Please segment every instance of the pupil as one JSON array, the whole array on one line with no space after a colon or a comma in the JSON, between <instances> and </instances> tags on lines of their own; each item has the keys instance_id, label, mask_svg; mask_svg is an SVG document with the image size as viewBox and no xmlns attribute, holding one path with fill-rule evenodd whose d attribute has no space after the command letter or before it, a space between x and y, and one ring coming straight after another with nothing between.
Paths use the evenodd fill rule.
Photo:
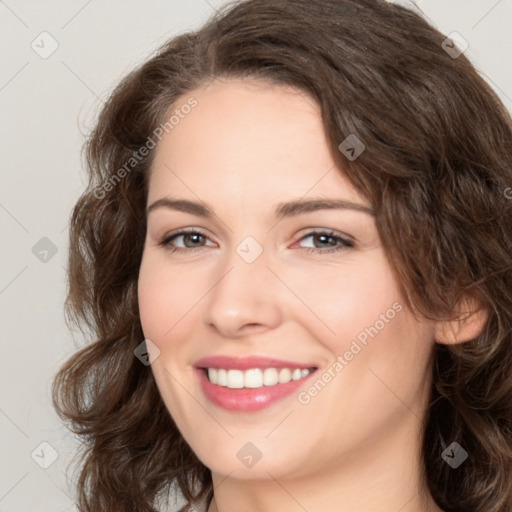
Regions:
<instances>
[{"instance_id":1,"label":"pupil","mask_svg":"<svg viewBox=\"0 0 512 512\"><path fill-rule=\"evenodd\" d=\"M320 234L322 235L318 235L319 240L320 238L320 243L328 243L328 240L332 238L328 235ZM332 243L328 245L333 245Z\"/></svg>"},{"instance_id":2,"label":"pupil","mask_svg":"<svg viewBox=\"0 0 512 512\"><path fill-rule=\"evenodd\" d=\"M198 243L200 240L197 239L203 236L202 235L196 234L191 234L187 236L190 238L188 239L193 239L192 242L192 244Z\"/></svg>"}]
</instances>

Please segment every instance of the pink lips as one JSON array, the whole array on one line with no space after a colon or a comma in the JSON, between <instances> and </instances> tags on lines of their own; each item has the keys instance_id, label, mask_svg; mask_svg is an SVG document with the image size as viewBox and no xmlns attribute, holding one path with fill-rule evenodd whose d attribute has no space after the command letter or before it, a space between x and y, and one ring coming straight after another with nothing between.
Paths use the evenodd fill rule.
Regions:
<instances>
[{"instance_id":1,"label":"pink lips","mask_svg":"<svg viewBox=\"0 0 512 512\"><path fill-rule=\"evenodd\" d=\"M315 365L305 364L289 361L259 356L242 357L220 356L212 356L201 359L195 363L195 367L206 368L215 368L234 369L247 370L253 368L297 368L306 369L311 368Z\"/></svg>"},{"instance_id":2,"label":"pink lips","mask_svg":"<svg viewBox=\"0 0 512 512\"><path fill-rule=\"evenodd\" d=\"M264 386L260 388L251 388L233 389L211 383L207 378L205 368L217 368L246 370L253 368L291 368L310 369L315 368L313 365L264 357L245 357L213 356L200 359L194 366L203 392L208 400L217 406L229 411L248 412L258 411L270 406L294 393L314 372L301 379L282 384L277 384L273 386Z\"/></svg>"}]
</instances>

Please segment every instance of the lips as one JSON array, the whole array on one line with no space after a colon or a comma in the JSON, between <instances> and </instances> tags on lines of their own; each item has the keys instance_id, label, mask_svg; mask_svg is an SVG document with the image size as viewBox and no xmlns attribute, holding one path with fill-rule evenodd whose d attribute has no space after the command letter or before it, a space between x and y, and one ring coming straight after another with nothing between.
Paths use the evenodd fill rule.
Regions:
<instances>
[{"instance_id":1,"label":"lips","mask_svg":"<svg viewBox=\"0 0 512 512\"><path fill-rule=\"evenodd\" d=\"M196 372L202 390L206 398L215 405L229 411L250 412L261 410L291 395L309 379L312 374L316 371L317 367L311 364L257 356L247 357L213 356L198 360L195 365Z\"/></svg>"},{"instance_id":2,"label":"lips","mask_svg":"<svg viewBox=\"0 0 512 512\"><path fill-rule=\"evenodd\" d=\"M297 362L259 356L242 357L222 356L211 356L199 360L194 364L198 368L216 368L231 369L246 370L254 368L294 368L307 369L315 366L307 363L301 363Z\"/></svg>"}]
</instances>

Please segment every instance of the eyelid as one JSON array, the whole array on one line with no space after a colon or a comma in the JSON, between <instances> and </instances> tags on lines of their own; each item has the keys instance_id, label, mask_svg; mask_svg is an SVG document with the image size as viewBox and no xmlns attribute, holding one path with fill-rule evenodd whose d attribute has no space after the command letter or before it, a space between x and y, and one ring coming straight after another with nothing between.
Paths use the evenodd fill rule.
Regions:
<instances>
[{"instance_id":1,"label":"eyelid","mask_svg":"<svg viewBox=\"0 0 512 512\"><path fill-rule=\"evenodd\" d=\"M299 243L305 239L317 235L324 235L337 240L342 244L335 247L320 248L310 247L303 247L302 249L312 253L321 254L326 254L333 253L348 249L355 248L356 245L354 237L340 232L339 231L326 228L310 228L306 233L299 237L298 241L294 243L292 247Z\"/></svg>"},{"instance_id":2,"label":"eyelid","mask_svg":"<svg viewBox=\"0 0 512 512\"><path fill-rule=\"evenodd\" d=\"M303 228L306 230L291 247L295 246L305 239L317 235L323 235L338 240L338 245L334 247L319 248L313 247L302 247L301 249L314 254L327 254L349 249L356 247L355 239L351 235L328 228ZM209 236L200 228L190 227L186 228L182 228L164 235L161 239L158 245L172 252L189 252L203 249L206 245L195 247L171 247L170 243L173 239L190 234L197 234L211 241Z\"/></svg>"},{"instance_id":3,"label":"eyelid","mask_svg":"<svg viewBox=\"0 0 512 512\"><path fill-rule=\"evenodd\" d=\"M299 235L299 241L306 236L313 234L330 234L330 235L342 238L348 242L356 243L356 239L351 235L345 232L339 231L335 229L323 227L308 227L303 229L304 233L301 235Z\"/></svg>"},{"instance_id":4,"label":"eyelid","mask_svg":"<svg viewBox=\"0 0 512 512\"><path fill-rule=\"evenodd\" d=\"M190 227L188 228L181 228L174 231L169 232L163 235L158 243L161 246L165 246L169 245L171 239L172 239L189 234L198 234L209 240L210 240L209 235L200 228ZM176 248L179 250L187 250L189 251L195 248Z\"/></svg>"}]
</instances>

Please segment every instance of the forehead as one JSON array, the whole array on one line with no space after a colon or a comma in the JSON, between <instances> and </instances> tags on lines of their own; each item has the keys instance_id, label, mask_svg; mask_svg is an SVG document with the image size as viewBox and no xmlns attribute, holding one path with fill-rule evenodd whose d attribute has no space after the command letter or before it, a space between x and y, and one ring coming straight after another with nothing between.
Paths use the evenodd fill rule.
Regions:
<instances>
[{"instance_id":1,"label":"forehead","mask_svg":"<svg viewBox=\"0 0 512 512\"><path fill-rule=\"evenodd\" d=\"M172 107L171 114L193 97L198 103L172 127L157 145L149 183L149 199L156 199L163 194L210 196L214 186L217 197L228 197L246 204L276 201L285 197L301 197L311 192L315 195L338 196L354 200L360 196L335 165L325 135L319 106L308 94L290 87L243 79L245 80L220 80L182 96Z\"/></svg>"}]
</instances>

